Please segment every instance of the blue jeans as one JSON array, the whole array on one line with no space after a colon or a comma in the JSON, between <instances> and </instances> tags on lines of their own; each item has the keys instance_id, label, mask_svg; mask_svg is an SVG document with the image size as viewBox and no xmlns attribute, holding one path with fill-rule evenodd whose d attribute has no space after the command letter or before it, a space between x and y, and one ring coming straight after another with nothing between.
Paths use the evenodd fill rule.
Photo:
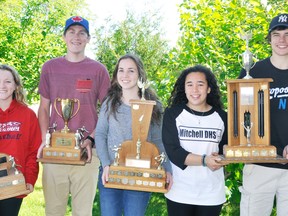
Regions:
<instances>
[{"instance_id":1,"label":"blue jeans","mask_svg":"<svg viewBox=\"0 0 288 216\"><path fill-rule=\"evenodd\" d=\"M147 192L128 190L117 189L109 188L105 188L103 184L101 179L102 173L102 167L100 167L99 174L98 188L99 190L100 200L101 216L122 216L122 214L126 216L144 216L150 197L151 193Z\"/></svg>"}]
</instances>

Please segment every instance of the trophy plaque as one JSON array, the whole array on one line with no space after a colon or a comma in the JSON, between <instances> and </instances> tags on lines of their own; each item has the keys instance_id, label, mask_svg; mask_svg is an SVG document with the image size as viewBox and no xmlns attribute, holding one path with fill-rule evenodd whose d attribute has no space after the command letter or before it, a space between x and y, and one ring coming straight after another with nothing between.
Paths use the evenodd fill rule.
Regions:
<instances>
[{"instance_id":1,"label":"trophy plaque","mask_svg":"<svg viewBox=\"0 0 288 216\"><path fill-rule=\"evenodd\" d=\"M270 82L274 81L270 78L254 79L248 74L253 64L251 55L247 46L246 51L242 56L243 58L243 66L246 72L246 76L242 79L230 80L227 81L228 103L228 145L225 145L223 150L224 156L221 161L222 164L235 163L279 163L288 162L288 161L282 157L278 156L276 148L270 144L270 105L269 92ZM246 41L248 47L248 41L251 37L251 35L243 36Z\"/></svg>"},{"instance_id":2,"label":"trophy plaque","mask_svg":"<svg viewBox=\"0 0 288 216\"><path fill-rule=\"evenodd\" d=\"M18 196L26 194L30 193L28 192L30 191L26 189L26 185L24 176L23 175L17 168L14 157L10 156L6 154L0 153L0 200L1 200Z\"/></svg>"},{"instance_id":3,"label":"trophy plaque","mask_svg":"<svg viewBox=\"0 0 288 216\"><path fill-rule=\"evenodd\" d=\"M68 124L69 120L73 118L78 112L80 108L80 103L78 99L66 99L56 98L54 102L54 108L56 112L64 121L64 128L60 130L56 130L58 124L54 123L47 131L46 136L46 144L43 150L43 158L37 160L39 161L49 163L67 164L84 165L87 158L86 150L81 148L81 144L83 141L85 131L88 132L85 127L79 128L74 132L68 128ZM75 104L77 104L77 108L78 109L74 110ZM60 105L60 110L59 107L59 103Z\"/></svg>"},{"instance_id":4,"label":"trophy plaque","mask_svg":"<svg viewBox=\"0 0 288 216\"><path fill-rule=\"evenodd\" d=\"M148 135L153 108L156 103L155 101L145 100L144 93L149 84L138 81L138 86L142 91L142 96L141 100L130 100L132 112L132 140L125 141L117 147L112 148L112 150L115 154L114 163L110 165L108 182L107 182L104 187L122 189L166 193L167 191L166 186L166 174L162 164L166 159L164 152L161 154L155 144L151 143L146 140Z\"/></svg>"}]
</instances>

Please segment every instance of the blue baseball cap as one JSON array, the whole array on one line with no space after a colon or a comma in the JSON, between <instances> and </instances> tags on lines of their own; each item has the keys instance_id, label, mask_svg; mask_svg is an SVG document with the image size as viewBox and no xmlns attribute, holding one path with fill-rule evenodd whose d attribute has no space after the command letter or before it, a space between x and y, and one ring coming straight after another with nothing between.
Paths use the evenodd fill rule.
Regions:
<instances>
[{"instance_id":1,"label":"blue baseball cap","mask_svg":"<svg viewBox=\"0 0 288 216\"><path fill-rule=\"evenodd\" d=\"M269 26L269 33L270 33L277 27L281 26L288 27L288 14L279 14L279 15L273 18Z\"/></svg>"},{"instance_id":2,"label":"blue baseball cap","mask_svg":"<svg viewBox=\"0 0 288 216\"><path fill-rule=\"evenodd\" d=\"M64 31L65 33L67 29L72 25L80 25L84 27L88 33L89 35L89 22L85 19L80 16L72 16L74 17L70 17L68 20L67 18Z\"/></svg>"}]
</instances>

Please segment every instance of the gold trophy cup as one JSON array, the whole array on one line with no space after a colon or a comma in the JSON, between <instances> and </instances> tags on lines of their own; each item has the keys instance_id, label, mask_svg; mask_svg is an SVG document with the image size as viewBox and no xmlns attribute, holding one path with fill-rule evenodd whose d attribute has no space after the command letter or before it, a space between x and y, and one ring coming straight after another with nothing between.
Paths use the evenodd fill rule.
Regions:
<instances>
[{"instance_id":1,"label":"gold trophy cup","mask_svg":"<svg viewBox=\"0 0 288 216\"><path fill-rule=\"evenodd\" d=\"M66 99L56 98L54 102L54 108L56 112L64 121L65 127L60 131L66 133L70 131L70 130L68 127L68 121L75 116L79 112L80 106L80 101L77 99ZM57 106L57 102L60 102L61 106L61 115L60 112L58 110ZM76 111L74 112L74 111L74 105L76 102L78 106ZM73 115L73 111L74 113Z\"/></svg>"},{"instance_id":2,"label":"gold trophy cup","mask_svg":"<svg viewBox=\"0 0 288 216\"><path fill-rule=\"evenodd\" d=\"M43 150L43 158L38 161L50 163L71 164L77 164L84 165L85 163L86 152L80 148L81 142L83 142L84 135L82 134L87 131L84 126L78 129L74 132L70 130L68 126L68 122L79 112L80 106L80 101L77 99L66 99L56 98L54 102L54 108L57 114L63 119L64 123L64 128L60 130L56 131L57 124L55 123L47 130L46 137L46 141L45 146ZM54 130L50 133L51 128ZM75 109L75 105L77 105L77 109Z\"/></svg>"}]
</instances>

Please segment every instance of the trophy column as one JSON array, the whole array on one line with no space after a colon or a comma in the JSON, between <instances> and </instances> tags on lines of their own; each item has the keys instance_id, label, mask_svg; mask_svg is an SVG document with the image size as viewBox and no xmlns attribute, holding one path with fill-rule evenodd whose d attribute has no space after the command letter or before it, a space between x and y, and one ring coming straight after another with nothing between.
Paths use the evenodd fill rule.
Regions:
<instances>
[{"instance_id":1,"label":"trophy column","mask_svg":"<svg viewBox=\"0 0 288 216\"><path fill-rule=\"evenodd\" d=\"M270 144L270 117L269 82L274 81L268 77L264 79L245 79L229 80L227 81L228 99L228 146L225 147L224 154L226 158L268 158L275 158L277 155L276 148Z\"/></svg>"}]
</instances>

